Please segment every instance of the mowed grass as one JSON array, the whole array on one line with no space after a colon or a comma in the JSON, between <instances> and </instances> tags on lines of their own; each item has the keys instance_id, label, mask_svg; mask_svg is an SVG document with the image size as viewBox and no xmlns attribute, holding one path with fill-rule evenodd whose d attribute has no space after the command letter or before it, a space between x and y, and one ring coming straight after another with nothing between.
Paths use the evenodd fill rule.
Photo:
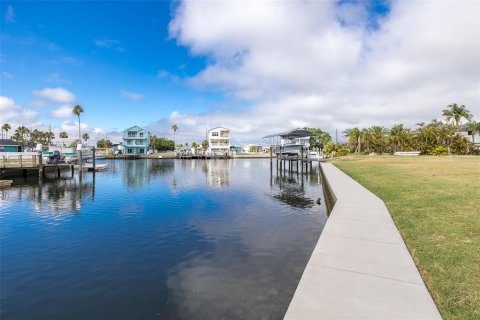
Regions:
<instances>
[{"instance_id":1,"label":"mowed grass","mask_svg":"<svg viewBox=\"0 0 480 320\"><path fill-rule=\"evenodd\" d=\"M444 319L480 319L480 157L402 157L386 156L384 157L350 157L333 161L335 165L379 197L384 200L428 288Z\"/></svg>"}]
</instances>

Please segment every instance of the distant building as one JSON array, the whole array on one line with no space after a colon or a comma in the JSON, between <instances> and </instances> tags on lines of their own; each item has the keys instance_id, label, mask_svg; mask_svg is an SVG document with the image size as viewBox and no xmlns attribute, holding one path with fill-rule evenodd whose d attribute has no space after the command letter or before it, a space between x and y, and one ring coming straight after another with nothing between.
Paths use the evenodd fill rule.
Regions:
<instances>
[{"instance_id":1,"label":"distant building","mask_svg":"<svg viewBox=\"0 0 480 320\"><path fill-rule=\"evenodd\" d=\"M17 142L13 140L9 139L0 139L0 152L22 152L22 146Z\"/></svg>"},{"instance_id":2,"label":"distant building","mask_svg":"<svg viewBox=\"0 0 480 320\"><path fill-rule=\"evenodd\" d=\"M146 154L150 148L150 144L151 134L147 131L138 126L133 126L123 131L122 138L123 153L127 155L133 155Z\"/></svg>"},{"instance_id":3,"label":"distant building","mask_svg":"<svg viewBox=\"0 0 480 320\"><path fill-rule=\"evenodd\" d=\"M467 138L471 142L475 141L474 142L477 147L480 143L480 134L469 129L467 124L465 124L460 126L459 133L463 136Z\"/></svg>"},{"instance_id":4,"label":"distant building","mask_svg":"<svg viewBox=\"0 0 480 320\"><path fill-rule=\"evenodd\" d=\"M222 127L217 127L212 129L208 130L208 142L209 144L207 152L214 155L228 155L230 151L230 130L226 128Z\"/></svg>"},{"instance_id":5,"label":"distant building","mask_svg":"<svg viewBox=\"0 0 480 320\"><path fill-rule=\"evenodd\" d=\"M244 145L242 148L242 152L245 153L257 153L262 152L262 146L257 144L247 144L249 145Z\"/></svg>"}]
</instances>

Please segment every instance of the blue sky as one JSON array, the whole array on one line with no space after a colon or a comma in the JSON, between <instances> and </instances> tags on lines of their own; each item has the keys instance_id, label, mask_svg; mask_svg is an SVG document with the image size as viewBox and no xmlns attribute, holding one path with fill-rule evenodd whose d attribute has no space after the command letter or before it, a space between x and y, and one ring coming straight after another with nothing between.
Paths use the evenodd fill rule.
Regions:
<instances>
[{"instance_id":1,"label":"blue sky","mask_svg":"<svg viewBox=\"0 0 480 320\"><path fill-rule=\"evenodd\" d=\"M14 21L2 23L2 71L12 75L11 79L2 79L2 94L13 96L18 104L28 106L33 99L31 92L46 87L54 88L61 87L73 93L86 110L83 118L92 126L115 131L135 123L146 125L154 119L165 117L178 108L185 112L198 112L209 108L212 98L209 94L195 91L174 79L196 74L205 64L203 57L191 57L187 48L176 45L175 39L169 38L168 31L172 5L167 2L54 2L2 2L2 13L6 12L10 6L14 13ZM40 120L56 125L62 121L50 118L49 113L50 108L40 109ZM120 92L137 93L145 98L135 100Z\"/></svg>"},{"instance_id":2,"label":"blue sky","mask_svg":"<svg viewBox=\"0 0 480 320\"><path fill-rule=\"evenodd\" d=\"M108 131L112 136L130 125L141 125L159 135L172 135L169 128L174 122L179 126L178 137L187 141L201 140L206 128L222 125L232 129L234 140L240 143L258 142L266 134L299 126L319 127L332 133L349 127L404 122L408 125L438 117L441 109L451 102L466 104L475 113L479 100L478 86L480 34L474 23L480 20L477 2L349 1L242 2L238 1L206 2L183 0L178 2L156 1L48 1L1 1L1 89L0 122L44 128L50 125L57 131L75 131L75 119L66 109L77 103L86 108L82 118L83 130L100 137ZM456 84L445 83L445 78L456 79Z\"/></svg>"}]
</instances>

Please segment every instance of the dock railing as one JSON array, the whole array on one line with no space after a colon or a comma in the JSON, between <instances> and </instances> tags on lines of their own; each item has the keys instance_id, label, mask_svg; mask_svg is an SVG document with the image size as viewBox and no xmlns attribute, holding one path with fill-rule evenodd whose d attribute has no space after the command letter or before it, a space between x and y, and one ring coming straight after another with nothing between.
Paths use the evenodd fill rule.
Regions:
<instances>
[{"instance_id":1,"label":"dock railing","mask_svg":"<svg viewBox=\"0 0 480 320\"><path fill-rule=\"evenodd\" d=\"M12 168L18 167L22 168L27 167L34 167L40 164L39 154L36 152L0 152L0 168Z\"/></svg>"}]
</instances>

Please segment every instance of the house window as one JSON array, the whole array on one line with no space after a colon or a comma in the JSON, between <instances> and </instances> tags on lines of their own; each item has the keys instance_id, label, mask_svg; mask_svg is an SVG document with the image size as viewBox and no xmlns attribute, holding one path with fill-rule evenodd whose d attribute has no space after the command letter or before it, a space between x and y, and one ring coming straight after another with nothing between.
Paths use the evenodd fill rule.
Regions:
<instances>
[{"instance_id":1,"label":"house window","mask_svg":"<svg viewBox=\"0 0 480 320\"><path fill-rule=\"evenodd\" d=\"M127 153L129 154L133 153L133 151L130 147L128 150L127 148Z\"/></svg>"},{"instance_id":2,"label":"house window","mask_svg":"<svg viewBox=\"0 0 480 320\"><path fill-rule=\"evenodd\" d=\"M134 131L128 131L127 134L128 137L135 137L136 136L136 132Z\"/></svg>"},{"instance_id":3,"label":"house window","mask_svg":"<svg viewBox=\"0 0 480 320\"><path fill-rule=\"evenodd\" d=\"M143 138L143 132L140 132L139 135L139 137Z\"/></svg>"},{"instance_id":4,"label":"house window","mask_svg":"<svg viewBox=\"0 0 480 320\"><path fill-rule=\"evenodd\" d=\"M144 150L142 147L139 151L140 154L144 154Z\"/></svg>"},{"instance_id":5,"label":"house window","mask_svg":"<svg viewBox=\"0 0 480 320\"><path fill-rule=\"evenodd\" d=\"M212 132L212 136L214 137L218 137L219 135L219 133L217 132Z\"/></svg>"}]
</instances>

